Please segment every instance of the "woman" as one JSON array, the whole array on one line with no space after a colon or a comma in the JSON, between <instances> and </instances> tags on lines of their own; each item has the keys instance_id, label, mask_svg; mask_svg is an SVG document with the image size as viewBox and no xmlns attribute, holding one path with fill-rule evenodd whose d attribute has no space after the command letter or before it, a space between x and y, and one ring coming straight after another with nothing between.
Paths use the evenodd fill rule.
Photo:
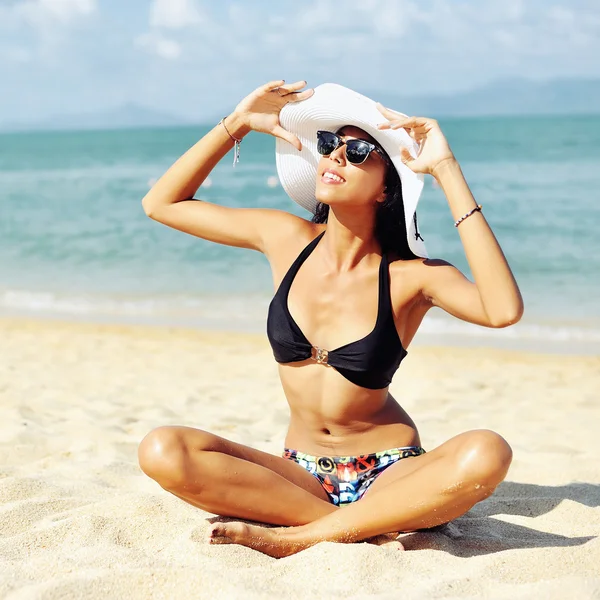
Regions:
<instances>
[{"instance_id":1,"label":"woman","mask_svg":"<svg viewBox=\"0 0 600 600\"><path fill-rule=\"evenodd\" d=\"M312 173L311 191L318 202L312 222L282 211L227 208L192 199L195 192L222 157L252 129L278 137L278 168L286 190L294 188L304 167L288 161L281 145L297 156L304 150L300 139L280 123L280 116L304 107L322 107L341 89L316 94L302 82L287 85L277 80L255 90L169 169L142 201L148 217L209 241L263 251L271 265L276 293L269 308L268 333L292 416L282 457L274 456L200 430L184 427L159 427L148 434L140 444L139 461L144 472L181 499L210 513L287 527L271 528L236 522L213 524L208 538L211 543L240 543L277 557L286 556L324 540L352 542L391 532L407 532L443 524L461 515L489 495L505 477L513 454L502 436L487 430L467 431L424 453L415 424L388 391L389 382L428 310L435 305L460 319L488 327L505 327L520 320L523 308L521 295L503 253L475 201L436 120L406 117L377 105L380 122L374 128L372 115L365 121L371 134L355 125L317 133L319 160ZM416 225L416 207L423 173L431 173L447 196L474 278L474 284L446 261L427 259ZM371 101L346 89L343 104L368 113ZM407 140L402 149L393 144L397 139Z\"/></svg>"}]
</instances>

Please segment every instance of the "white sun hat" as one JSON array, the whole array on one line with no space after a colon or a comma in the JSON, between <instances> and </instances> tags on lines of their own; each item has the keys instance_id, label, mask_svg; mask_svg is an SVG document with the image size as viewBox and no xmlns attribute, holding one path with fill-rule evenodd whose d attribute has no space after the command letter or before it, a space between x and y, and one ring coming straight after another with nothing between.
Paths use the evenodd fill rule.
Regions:
<instances>
[{"instance_id":1,"label":"white sun hat","mask_svg":"<svg viewBox=\"0 0 600 600\"><path fill-rule=\"evenodd\" d=\"M330 83L325 83L314 88L314 93L309 99L285 104L280 113L280 122L282 127L296 135L304 148L300 151L286 141L276 137L276 162L279 178L286 193L296 202L314 214L317 203L315 195L317 168L320 156L317 150L317 130L325 130L335 132L345 125L357 126L367 132L387 152L399 174L401 182L408 244L414 254L421 257L428 257L424 242L418 234L415 224L416 209L423 186L423 175L415 173L401 161L401 147L406 147L414 158L417 154L418 145L404 129L392 130L378 130L377 126L388 121L376 107L375 101L341 85Z\"/></svg>"}]
</instances>

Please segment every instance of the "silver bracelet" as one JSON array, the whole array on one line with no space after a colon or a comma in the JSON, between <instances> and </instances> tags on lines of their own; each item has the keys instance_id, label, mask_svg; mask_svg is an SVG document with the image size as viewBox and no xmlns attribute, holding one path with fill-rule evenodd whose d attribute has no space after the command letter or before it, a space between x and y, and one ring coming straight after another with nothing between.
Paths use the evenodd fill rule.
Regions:
<instances>
[{"instance_id":1,"label":"silver bracelet","mask_svg":"<svg viewBox=\"0 0 600 600\"><path fill-rule=\"evenodd\" d=\"M482 210L482 205L478 204L477 206L457 220L454 224L455 227L458 227L459 224L467 218L476 212Z\"/></svg>"},{"instance_id":2,"label":"silver bracelet","mask_svg":"<svg viewBox=\"0 0 600 600\"><path fill-rule=\"evenodd\" d=\"M219 123L222 125L229 136L234 142L234 157L233 164L234 168L237 162L239 162L240 150L242 139L235 138L228 130L224 122L226 117L223 117Z\"/></svg>"}]
</instances>

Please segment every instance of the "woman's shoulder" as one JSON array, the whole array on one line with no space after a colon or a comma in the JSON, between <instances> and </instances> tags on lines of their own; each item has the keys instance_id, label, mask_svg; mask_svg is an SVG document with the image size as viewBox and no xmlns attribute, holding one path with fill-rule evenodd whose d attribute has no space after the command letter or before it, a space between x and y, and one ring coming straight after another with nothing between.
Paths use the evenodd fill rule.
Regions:
<instances>
[{"instance_id":1,"label":"woman's shoulder","mask_svg":"<svg viewBox=\"0 0 600 600\"><path fill-rule=\"evenodd\" d=\"M279 213L274 223L269 227L265 237L265 245L264 252L269 258L283 254L294 253L298 253L317 236L325 230L326 224L318 224L301 217L285 211L276 211Z\"/></svg>"},{"instance_id":2,"label":"woman's shoulder","mask_svg":"<svg viewBox=\"0 0 600 600\"><path fill-rule=\"evenodd\" d=\"M424 290L428 289L433 279L440 276L442 272L448 269L454 269L453 265L445 260L438 258L432 258L416 257L411 259L389 258L392 294L397 293L401 295L407 294L413 298L423 297Z\"/></svg>"}]
</instances>

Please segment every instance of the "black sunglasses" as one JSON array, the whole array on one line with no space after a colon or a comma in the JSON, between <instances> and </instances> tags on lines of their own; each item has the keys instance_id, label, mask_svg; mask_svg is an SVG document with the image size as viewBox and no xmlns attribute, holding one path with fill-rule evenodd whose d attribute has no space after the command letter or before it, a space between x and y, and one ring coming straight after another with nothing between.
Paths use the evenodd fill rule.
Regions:
<instances>
[{"instance_id":1,"label":"black sunglasses","mask_svg":"<svg viewBox=\"0 0 600 600\"><path fill-rule=\"evenodd\" d=\"M388 161L382 150L372 143L358 139L352 139L345 141L338 135L329 131L317 130L317 151L324 156L330 155L334 151L342 145L346 145L346 158L351 164L358 165L364 163L369 156L373 151L377 152L384 160L387 164Z\"/></svg>"}]
</instances>

